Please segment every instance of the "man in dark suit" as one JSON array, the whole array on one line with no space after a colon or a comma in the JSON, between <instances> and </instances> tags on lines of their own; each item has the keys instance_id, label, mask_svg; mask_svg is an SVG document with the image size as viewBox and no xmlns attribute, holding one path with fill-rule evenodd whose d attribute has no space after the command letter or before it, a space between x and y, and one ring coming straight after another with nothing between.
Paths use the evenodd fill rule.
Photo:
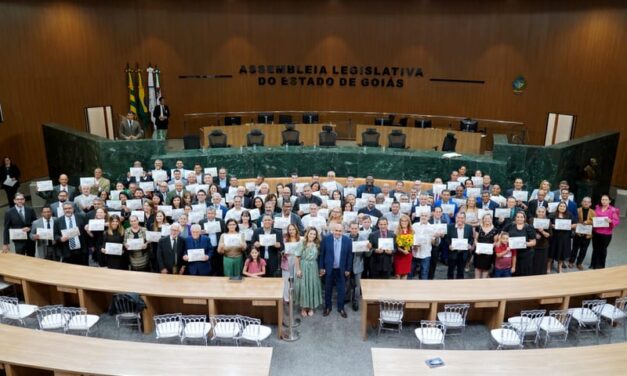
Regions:
<instances>
[{"instance_id":1,"label":"man in dark suit","mask_svg":"<svg viewBox=\"0 0 627 376\"><path fill-rule=\"evenodd\" d=\"M226 168L223 167L218 170L218 176L213 177L213 181L218 187L222 196L225 196L228 192L230 183L229 181L229 177L227 176L227 172Z\"/></svg>"},{"instance_id":2,"label":"man in dark suit","mask_svg":"<svg viewBox=\"0 0 627 376\"><path fill-rule=\"evenodd\" d=\"M170 116L170 111L168 106L166 105L164 97L160 97L158 105L154 107L152 115L155 120L155 132L152 139L161 140L165 140L167 136L168 125Z\"/></svg>"},{"instance_id":3,"label":"man in dark suit","mask_svg":"<svg viewBox=\"0 0 627 376\"><path fill-rule=\"evenodd\" d=\"M54 228L54 236L57 247L57 256L61 262L80 265L88 265L88 259L87 242L85 230L86 221L83 215L74 212L74 205L66 201L63 205L64 216L58 218ZM75 227L78 231L78 236L69 237L63 234L63 230L68 230Z\"/></svg>"},{"instance_id":4,"label":"man in dark suit","mask_svg":"<svg viewBox=\"0 0 627 376\"><path fill-rule=\"evenodd\" d=\"M184 270L183 268L184 262L183 258L185 250L185 239L179 236L181 228L178 223L173 223L170 228L170 235L166 237L164 236L159 240L157 250L157 257L160 273L165 274L182 274Z\"/></svg>"},{"instance_id":5,"label":"man in dark suit","mask_svg":"<svg viewBox=\"0 0 627 376\"><path fill-rule=\"evenodd\" d=\"M26 240L13 240L16 253L33 257L35 256L35 243L27 236L31 229L32 222L36 220L37 218L33 209L25 206L25 198L23 194L17 193L14 199L14 206L5 212L4 223L4 234L3 253L9 252L10 234L10 229L21 229L26 235Z\"/></svg>"},{"instance_id":6,"label":"man in dark suit","mask_svg":"<svg viewBox=\"0 0 627 376\"><path fill-rule=\"evenodd\" d=\"M365 180L365 184L360 185L357 189L356 194L357 194L357 198L362 198L363 193L365 193L372 194L376 196L377 194L381 193L381 191L380 187L374 185L374 179L372 175L368 175Z\"/></svg>"},{"instance_id":7,"label":"man in dark suit","mask_svg":"<svg viewBox=\"0 0 627 376\"><path fill-rule=\"evenodd\" d=\"M379 242L380 238L392 238L392 244L395 244L395 236L393 231L388 230L388 220L383 217L378 220L377 225L379 230L371 233L368 239L370 248L375 250L370 257L370 275L372 279L388 279L392 272L392 263L395 247L393 246L389 249L380 247Z\"/></svg>"},{"instance_id":8,"label":"man in dark suit","mask_svg":"<svg viewBox=\"0 0 627 376\"><path fill-rule=\"evenodd\" d=\"M67 174L61 174L58 180L59 184L54 186L52 191L38 192L37 194L41 197L46 200L46 203L52 203L58 196L60 192L66 192L67 194L66 200L72 201L78 193L76 187L69 185L68 182L69 180ZM54 209L53 212L54 215Z\"/></svg>"},{"instance_id":9,"label":"man in dark suit","mask_svg":"<svg viewBox=\"0 0 627 376\"><path fill-rule=\"evenodd\" d=\"M224 221L220 218L216 218L216 207L211 206L206 209L206 219L202 219L198 224L203 228L202 233L207 235L210 241L213 255L210 260L211 264L211 275L216 276L223 276L223 256L216 251L221 234L226 231L226 227ZM215 233L208 233L204 232L205 224L209 222L219 222L219 231Z\"/></svg>"},{"instance_id":10,"label":"man in dark suit","mask_svg":"<svg viewBox=\"0 0 627 376\"><path fill-rule=\"evenodd\" d=\"M565 203L567 207L567 211L570 213L573 218L573 223L577 222L578 220L578 216L577 205L574 201L570 200L570 193L568 189L562 189L560 193L561 193L559 200L557 198L556 201L560 201Z\"/></svg>"},{"instance_id":11,"label":"man in dark suit","mask_svg":"<svg viewBox=\"0 0 627 376\"><path fill-rule=\"evenodd\" d=\"M290 223L296 226L300 234L304 236L304 226L301 219L297 214L292 211L293 206L290 200L284 200L282 204L282 212L275 215L275 218L282 218L289 219Z\"/></svg>"},{"instance_id":12,"label":"man in dark suit","mask_svg":"<svg viewBox=\"0 0 627 376\"><path fill-rule=\"evenodd\" d=\"M333 223L331 227L332 234L326 235L321 242L321 252L319 260L320 276L325 276L325 309L323 315L328 317L332 308L332 301L333 285L335 284L337 288L337 307L338 311L343 319L347 317L344 307L345 299L345 279L350 276L352 269L352 240L343 234L343 229L342 225L338 223Z\"/></svg>"},{"instance_id":13,"label":"man in dark suit","mask_svg":"<svg viewBox=\"0 0 627 376\"><path fill-rule=\"evenodd\" d=\"M537 209L540 207L545 207L548 211L548 201L546 200L546 196L547 192L543 190L538 190L537 199L530 200L528 203L527 214L527 218L532 218L536 216Z\"/></svg>"},{"instance_id":14,"label":"man in dark suit","mask_svg":"<svg viewBox=\"0 0 627 376\"><path fill-rule=\"evenodd\" d=\"M447 231L447 242L449 246L448 263L448 271L447 275L448 279L454 279L455 269L457 269L456 276L457 279L464 279L464 268L468 255L468 251L473 244L474 239L472 227L465 223L465 212L461 212L456 215L454 224L449 224ZM462 247L454 247L452 244L454 239L467 239L467 249L462 249Z\"/></svg>"},{"instance_id":15,"label":"man in dark suit","mask_svg":"<svg viewBox=\"0 0 627 376\"><path fill-rule=\"evenodd\" d=\"M53 217L59 217L64 215L63 210L63 204L67 202L68 203L72 204L75 213L79 213L80 211L79 207L68 199L68 191L60 191L57 196L58 201L51 203L50 206L52 213Z\"/></svg>"},{"instance_id":16,"label":"man in dark suit","mask_svg":"<svg viewBox=\"0 0 627 376\"><path fill-rule=\"evenodd\" d=\"M442 260L446 263L448 256L448 243L442 239L447 235L448 226L450 223L450 219L448 215L444 214L441 207L439 207L434 209L432 218L428 220L430 224L447 224L447 229L441 232L440 231L436 232L436 244L432 246L431 258L430 262L428 278L432 280L434 277L438 261Z\"/></svg>"},{"instance_id":17,"label":"man in dark suit","mask_svg":"<svg viewBox=\"0 0 627 376\"><path fill-rule=\"evenodd\" d=\"M260 250L260 257L266 260L266 277L278 277L281 275L280 264L280 251L284 248L282 232L281 229L273 228L273 223L274 221L272 215L263 215L261 227L255 230L251 240L254 246ZM262 246L260 243L260 235L275 235L275 243L271 246Z\"/></svg>"}]
</instances>

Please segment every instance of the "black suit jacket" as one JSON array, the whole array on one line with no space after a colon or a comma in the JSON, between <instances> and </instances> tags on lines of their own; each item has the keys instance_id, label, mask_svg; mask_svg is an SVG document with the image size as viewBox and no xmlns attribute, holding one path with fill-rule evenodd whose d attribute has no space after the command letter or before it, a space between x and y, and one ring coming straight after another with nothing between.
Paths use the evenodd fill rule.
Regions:
<instances>
[{"instance_id":1,"label":"black suit jacket","mask_svg":"<svg viewBox=\"0 0 627 376\"><path fill-rule=\"evenodd\" d=\"M214 176L213 179L214 184L217 186L219 191L223 197L227 194L229 189L230 183L230 176L227 175L226 180L226 187L224 188L223 189L220 185L220 181L219 176Z\"/></svg>"},{"instance_id":2,"label":"black suit jacket","mask_svg":"<svg viewBox=\"0 0 627 376\"><path fill-rule=\"evenodd\" d=\"M265 251L265 247L261 246L260 249L260 257L267 260L266 269L266 276L273 277L277 276L276 274L280 268L280 253L284 246L284 242L282 233L281 229L272 228L270 232L271 234L275 234L277 240L280 244L280 247L268 247L268 254L266 257ZM253 244L258 241L259 241L259 237L265 233L263 228L259 228L254 231L251 241Z\"/></svg>"},{"instance_id":3,"label":"black suit jacket","mask_svg":"<svg viewBox=\"0 0 627 376\"><path fill-rule=\"evenodd\" d=\"M157 258L159 267L159 271L166 269L168 274L172 274L175 261L175 254L176 256L176 264L179 268L185 264L182 258L186 251L185 244L185 239L180 236L177 239L176 250L172 249L171 239L170 236L164 236L159 240L157 248Z\"/></svg>"},{"instance_id":4,"label":"black suit jacket","mask_svg":"<svg viewBox=\"0 0 627 376\"><path fill-rule=\"evenodd\" d=\"M154 108L153 110L153 114L152 114L155 119L155 124L158 130L159 129L167 129L170 116L170 111L168 106L164 104L164 111L165 120L160 120L159 118L161 115L161 107L158 103Z\"/></svg>"},{"instance_id":5,"label":"black suit jacket","mask_svg":"<svg viewBox=\"0 0 627 376\"><path fill-rule=\"evenodd\" d=\"M51 203L58 199L58 195L61 190L60 185L55 185L52 191L38 192L37 194L41 197L46 200L47 203ZM68 194L68 201L72 201L78 194L76 187L70 185L66 185L66 190Z\"/></svg>"},{"instance_id":6,"label":"black suit jacket","mask_svg":"<svg viewBox=\"0 0 627 376\"><path fill-rule=\"evenodd\" d=\"M538 199L534 199L529 201L527 211L527 218L531 218L536 216L536 212L539 206L538 203ZM546 199L542 201L542 205L541 206L546 208L548 211L548 202Z\"/></svg>"},{"instance_id":7,"label":"black suit jacket","mask_svg":"<svg viewBox=\"0 0 627 376\"><path fill-rule=\"evenodd\" d=\"M20 186L19 179L21 175L19 168L15 165L11 164L8 169L3 165L0 168L0 186L6 189L12 189L16 191L19 186ZM15 185L11 187L10 186L6 186L2 183L7 179L7 175L18 180Z\"/></svg>"},{"instance_id":8,"label":"black suit jacket","mask_svg":"<svg viewBox=\"0 0 627 376\"><path fill-rule=\"evenodd\" d=\"M391 273L393 270L392 263L393 265L393 254L388 254L384 252L380 254L372 252L370 259L370 270L373 272L378 272ZM378 239L382 237L380 231L375 231L370 234L368 240L371 245L373 250L378 249ZM393 242L395 245L395 237L394 232L388 229L386 238L390 238L394 239Z\"/></svg>"},{"instance_id":9,"label":"black suit jacket","mask_svg":"<svg viewBox=\"0 0 627 376\"><path fill-rule=\"evenodd\" d=\"M454 258L456 254L462 252L468 252L466 251L452 250L451 248L452 238L457 238L457 230L455 226L455 222L448 225L447 231L446 240L449 246L449 255L453 255ZM473 245L474 239L472 226L468 225L469 224L464 224L463 238L468 240L469 249Z\"/></svg>"},{"instance_id":10,"label":"black suit jacket","mask_svg":"<svg viewBox=\"0 0 627 376\"><path fill-rule=\"evenodd\" d=\"M20 229L26 227L31 227L33 220L34 222L37 218L33 209L29 207L24 206L24 221L21 217L18 212L16 207L11 208L5 212L4 223L4 244L8 245L10 242L10 238L9 229ZM14 246L16 251L21 251L28 250L33 251L35 248L35 244L30 238L30 232L27 236L27 240L18 240L14 241Z\"/></svg>"},{"instance_id":11,"label":"black suit jacket","mask_svg":"<svg viewBox=\"0 0 627 376\"><path fill-rule=\"evenodd\" d=\"M62 235L61 230L67 230L65 216L57 218L54 229L54 236L57 246L57 252L59 257L65 258L69 257L73 253L87 253L87 241L85 229L87 222L84 216L85 215L74 213L75 222L75 226L79 228L80 234L79 238L80 244L80 249L74 250L70 250L69 241L61 242Z\"/></svg>"}]
</instances>

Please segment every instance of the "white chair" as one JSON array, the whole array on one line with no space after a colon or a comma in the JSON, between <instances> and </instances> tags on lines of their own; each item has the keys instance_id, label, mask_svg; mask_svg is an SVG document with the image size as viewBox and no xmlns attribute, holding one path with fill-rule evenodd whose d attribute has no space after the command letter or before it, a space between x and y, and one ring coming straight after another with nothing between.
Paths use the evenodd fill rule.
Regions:
<instances>
[{"instance_id":1,"label":"white chair","mask_svg":"<svg viewBox=\"0 0 627 376\"><path fill-rule=\"evenodd\" d=\"M142 328L141 323L141 312L138 307L136 302L131 299L123 294L117 294L113 296L113 302L115 309L116 314L115 316L118 329L121 325L124 326L136 326L140 332Z\"/></svg>"},{"instance_id":2,"label":"white chair","mask_svg":"<svg viewBox=\"0 0 627 376\"><path fill-rule=\"evenodd\" d=\"M627 324L626 320L627 316L627 297L622 298L617 298L614 305L609 304L607 303L597 308L598 312L602 318L608 321L609 327L609 337L611 342L612 329L615 323L621 322L623 327L624 337L627 341Z\"/></svg>"},{"instance_id":3,"label":"white chair","mask_svg":"<svg viewBox=\"0 0 627 376\"><path fill-rule=\"evenodd\" d=\"M243 340L251 342L255 342L257 346L261 346L261 342L268 338L271 334L271 328L267 326L261 325L261 320L259 319L243 316L237 316L240 326L241 330L239 335L235 337L236 343L238 346L240 340Z\"/></svg>"},{"instance_id":4,"label":"white chair","mask_svg":"<svg viewBox=\"0 0 627 376\"><path fill-rule=\"evenodd\" d=\"M164 339L174 338L175 337L180 338L182 330L182 313L176 313L174 314L170 314L158 315L154 316L155 331L157 340Z\"/></svg>"},{"instance_id":5,"label":"white chair","mask_svg":"<svg viewBox=\"0 0 627 376\"><path fill-rule=\"evenodd\" d=\"M379 301L380 311L378 334L383 330L397 331L400 333L402 330L402 321L404 314L404 310L405 302L400 300L392 300L388 299ZM391 325L396 326L396 329L392 328L386 327L386 325Z\"/></svg>"},{"instance_id":6,"label":"white chair","mask_svg":"<svg viewBox=\"0 0 627 376\"><path fill-rule=\"evenodd\" d=\"M491 330L490 334L492 338L497 344L497 350L506 349L506 348L521 349L525 346L523 346L524 329L526 327L524 323L520 324L523 329L523 331L519 330L513 325L509 323L503 323L501 328Z\"/></svg>"},{"instance_id":7,"label":"white chair","mask_svg":"<svg viewBox=\"0 0 627 376\"><path fill-rule=\"evenodd\" d=\"M466 325L466 319L470 304L445 304L443 312L437 312L437 318L446 328L446 335L458 335L462 336L462 341ZM451 333L451 330L458 332L459 333Z\"/></svg>"},{"instance_id":8,"label":"white chair","mask_svg":"<svg viewBox=\"0 0 627 376\"><path fill-rule=\"evenodd\" d=\"M523 342L532 342L537 345L538 344L540 329L539 325L546 312L545 310L522 310L520 316L510 317L508 321L521 335L523 339Z\"/></svg>"},{"instance_id":9,"label":"white chair","mask_svg":"<svg viewBox=\"0 0 627 376\"><path fill-rule=\"evenodd\" d=\"M73 331L84 332L84 336L88 336L91 329L99 320L99 316L87 313L87 309L85 308L70 307L64 309L64 313L68 319L66 325L66 331Z\"/></svg>"},{"instance_id":10,"label":"white chair","mask_svg":"<svg viewBox=\"0 0 627 376\"><path fill-rule=\"evenodd\" d=\"M421 320L420 324L420 328L415 329L415 334L419 343L421 349L425 346L440 346L445 350L445 339L447 327L438 321Z\"/></svg>"},{"instance_id":11,"label":"white chair","mask_svg":"<svg viewBox=\"0 0 627 376\"><path fill-rule=\"evenodd\" d=\"M3 312L2 317L3 319L14 320L19 321L22 326L24 326L24 319L32 314L38 310L38 306L34 305L24 304L19 304L18 299L14 297L0 296L0 310Z\"/></svg>"},{"instance_id":12,"label":"white chair","mask_svg":"<svg viewBox=\"0 0 627 376\"><path fill-rule=\"evenodd\" d=\"M241 330L241 326L238 317L234 315L215 315L211 316L210 320L212 328L212 334L211 341L217 340L230 339L234 341L237 345L237 338Z\"/></svg>"},{"instance_id":13,"label":"white chair","mask_svg":"<svg viewBox=\"0 0 627 376\"><path fill-rule=\"evenodd\" d=\"M599 334L601 317L599 313L604 305L606 304L606 300L596 299L598 300L584 300L582 303L582 307L570 309L570 312L573 320L577 321L577 337L583 331L594 331L598 342L599 340Z\"/></svg>"},{"instance_id":14,"label":"white chair","mask_svg":"<svg viewBox=\"0 0 627 376\"><path fill-rule=\"evenodd\" d=\"M563 343L567 340L571 318L571 313L567 310L553 310L549 311L549 315L542 318L540 322L540 328L545 334L545 339L544 346L546 347L551 339L561 335Z\"/></svg>"},{"instance_id":15,"label":"white chair","mask_svg":"<svg viewBox=\"0 0 627 376\"><path fill-rule=\"evenodd\" d=\"M49 330L51 331L60 330L64 332L66 331L66 325L69 318L65 311L63 305L50 305L42 307L37 310L36 315L38 321L39 329L42 330Z\"/></svg>"},{"instance_id":16,"label":"white chair","mask_svg":"<svg viewBox=\"0 0 627 376\"><path fill-rule=\"evenodd\" d=\"M205 346L208 344L208 334L211 328L211 324L206 322L207 320L206 316L202 315L186 315L181 317L183 328L181 335L181 344L187 339L200 339L204 340Z\"/></svg>"}]
</instances>

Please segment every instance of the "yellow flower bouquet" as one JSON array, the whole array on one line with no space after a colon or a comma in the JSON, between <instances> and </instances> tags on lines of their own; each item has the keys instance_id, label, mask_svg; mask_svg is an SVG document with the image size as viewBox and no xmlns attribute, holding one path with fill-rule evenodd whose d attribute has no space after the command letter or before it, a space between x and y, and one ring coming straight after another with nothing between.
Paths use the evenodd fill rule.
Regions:
<instances>
[{"instance_id":1,"label":"yellow flower bouquet","mask_svg":"<svg viewBox=\"0 0 627 376\"><path fill-rule=\"evenodd\" d=\"M413 246L413 241L414 235L412 234L400 234L402 235L397 235L396 239L396 243L398 247L403 249L407 251Z\"/></svg>"}]
</instances>

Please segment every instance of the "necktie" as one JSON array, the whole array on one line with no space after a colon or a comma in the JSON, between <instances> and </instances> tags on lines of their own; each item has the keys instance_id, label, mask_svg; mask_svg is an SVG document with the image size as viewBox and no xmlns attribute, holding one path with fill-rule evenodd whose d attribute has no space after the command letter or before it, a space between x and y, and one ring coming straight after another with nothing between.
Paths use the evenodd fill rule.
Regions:
<instances>
[{"instance_id":1,"label":"necktie","mask_svg":"<svg viewBox=\"0 0 627 376\"><path fill-rule=\"evenodd\" d=\"M161 112L160 116L162 117L166 116L164 114L164 106L162 105L160 106Z\"/></svg>"},{"instance_id":2,"label":"necktie","mask_svg":"<svg viewBox=\"0 0 627 376\"><path fill-rule=\"evenodd\" d=\"M45 223L46 223L45 227L46 229L50 229L50 220L46 220ZM45 244L48 245L50 244L50 240L46 240Z\"/></svg>"},{"instance_id":3,"label":"necktie","mask_svg":"<svg viewBox=\"0 0 627 376\"><path fill-rule=\"evenodd\" d=\"M69 241L69 245L72 250L76 248L76 243L75 238L70 238ZM71 228L75 227L74 226L72 217L69 217L69 225L68 229Z\"/></svg>"},{"instance_id":4,"label":"necktie","mask_svg":"<svg viewBox=\"0 0 627 376\"><path fill-rule=\"evenodd\" d=\"M23 208L19 208L18 211L21 218L24 223L25 223L25 217L24 213Z\"/></svg>"},{"instance_id":5,"label":"necktie","mask_svg":"<svg viewBox=\"0 0 627 376\"><path fill-rule=\"evenodd\" d=\"M177 264L177 240L178 239L174 238L172 244L173 251L174 255L174 266L178 265Z\"/></svg>"}]
</instances>

